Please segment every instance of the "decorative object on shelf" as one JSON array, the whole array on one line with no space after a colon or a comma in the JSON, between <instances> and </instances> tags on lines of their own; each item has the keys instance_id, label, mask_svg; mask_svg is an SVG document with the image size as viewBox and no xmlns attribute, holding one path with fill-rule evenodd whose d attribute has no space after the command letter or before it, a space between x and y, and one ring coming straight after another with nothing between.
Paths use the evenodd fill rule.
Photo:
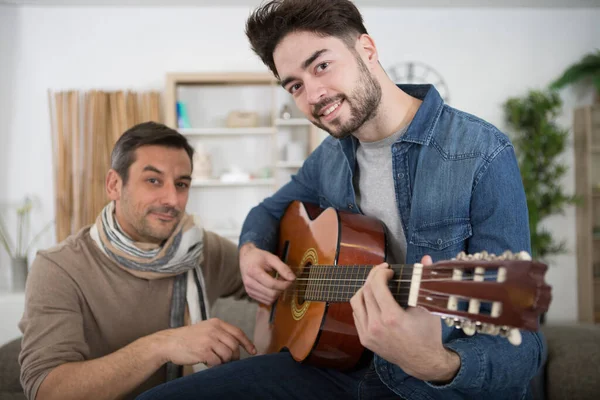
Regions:
<instances>
[{"instance_id":1,"label":"decorative object on shelf","mask_svg":"<svg viewBox=\"0 0 600 400\"><path fill-rule=\"evenodd\" d=\"M204 148L201 143L194 146L193 166L192 179L203 180L210 179L212 176L212 160L211 156Z\"/></svg>"},{"instance_id":2,"label":"decorative object on shelf","mask_svg":"<svg viewBox=\"0 0 600 400\"><path fill-rule=\"evenodd\" d=\"M543 260L548 256L563 253L565 249L565 242L556 243L550 232L542 228L542 221L552 215L563 213L566 206L579 203L575 196L565 194L561 182L569 167L561 162L561 157L567 145L570 130L561 128L556 123L556 119L562 108L562 101L556 92L531 90L526 96L507 99L504 105L505 118L511 132L511 136L515 149L526 194L531 234L532 258Z\"/></svg>"},{"instance_id":3,"label":"decorative object on shelf","mask_svg":"<svg viewBox=\"0 0 600 400\"><path fill-rule=\"evenodd\" d=\"M233 128L252 127L258 127L258 115L256 112L240 111L233 111L228 114L226 123L227 127Z\"/></svg>"},{"instance_id":4,"label":"decorative object on shelf","mask_svg":"<svg viewBox=\"0 0 600 400\"><path fill-rule=\"evenodd\" d=\"M284 104L281 110L280 114L280 118L284 120L287 120L291 119L291 112L289 107L288 104Z\"/></svg>"},{"instance_id":5,"label":"decorative object on shelf","mask_svg":"<svg viewBox=\"0 0 600 400\"><path fill-rule=\"evenodd\" d=\"M14 242L9 234L5 221L0 217L0 241L11 259L11 274L12 278L11 287L12 291L24 291L28 272L28 267L27 256L31 247L35 244L42 234L48 230L52 225L53 221L49 223L36 235L27 243L29 238L30 220L30 214L33 207L33 202L28 196L16 210L17 218L17 231Z\"/></svg>"},{"instance_id":6,"label":"decorative object on shelf","mask_svg":"<svg viewBox=\"0 0 600 400\"><path fill-rule=\"evenodd\" d=\"M28 274L28 257L11 257L10 261L11 269L11 274L12 278L11 283L11 290L15 292L20 292L24 291Z\"/></svg>"},{"instance_id":7,"label":"decorative object on shelf","mask_svg":"<svg viewBox=\"0 0 600 400\"><path fill-rule=\"evenodd\" d=\"M220 180L223 182L245 182L250 180L251 178L250 174L244 171L239 167L234 165L229 168L229 171L221 175Z\"/></svg>"},{"instance_id":8,"label":"decorative object on shelf","mask_svg":"<svg viewBox=\"0 0 600 400\"><path fill-rule=\"evenodd\" d=\"M271 168L267 167L262 167L258 172L255 177L258 179L267 179L272 178L272 173Z\"/></svg>"},{"instance_id":9,"label":"decorative object on shelf","mask_svg":"<svg viewBox=\"0 0 600 400\"><path fill-rule=\"evenodd\" d=\"M191 124L189 118L186 105L182 102L181 101L177 101L176 105L177 115L177 122L178 128L183 129L187 129L191 128Z\"/></svg>"},{"instance_id":10,"label":"decorative object on shelf","mask_svg":"<svg viewBox=\"0 0 600 400\"><path fill-rule=\"evenodd\" d=\"M566 69L560 77L551 83L550 88L557 90L569 85L571 85L586 80L590 82L595 89L595 103L600 103L600 49L595 50L597 51L585 55L577 62Z\"/></svg>"},{"instance_id":11,"label":"decorative object on shelf","mask_svg":"<svg viewBox=\"0 0 600 400\"><path fill-rule=\"evenodd\" d=\"M416 61L409 61L397 63L385 69L392 80L397 84L432 84L447 104L450 100L450 95L448 86L440 73L430 66L422 62Z\"/></svg>"}]
</instances>

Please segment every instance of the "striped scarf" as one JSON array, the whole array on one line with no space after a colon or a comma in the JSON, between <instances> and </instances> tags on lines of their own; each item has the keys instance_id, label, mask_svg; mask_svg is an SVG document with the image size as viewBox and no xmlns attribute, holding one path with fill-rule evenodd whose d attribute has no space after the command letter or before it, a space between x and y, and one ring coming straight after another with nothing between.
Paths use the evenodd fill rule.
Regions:
<instances>
[{"instance_id":1,"label":"striped scarf","mask_svg":"<svg viewBox=\"0 0 600 400\"><path fill-rule=\"evenodd\" d=\"M171 235L164 243L159 245L150 243L135 242L121 229L115 217L114 202L110 202L104 208L97 218L96 223L90 228L90 235L104 254L124 270L139 278L152 280L175 276L172 296L169 327L174 328L183 326L188 320L192 324L208 318L208 307L201 267L203 260L203 230L198 220L189 214L185 214ZM181 368L169 362L167 366L167 380L171 380L181 376ZM203 367L198 366L194 369Z\"/></svg>"}]
</instances>

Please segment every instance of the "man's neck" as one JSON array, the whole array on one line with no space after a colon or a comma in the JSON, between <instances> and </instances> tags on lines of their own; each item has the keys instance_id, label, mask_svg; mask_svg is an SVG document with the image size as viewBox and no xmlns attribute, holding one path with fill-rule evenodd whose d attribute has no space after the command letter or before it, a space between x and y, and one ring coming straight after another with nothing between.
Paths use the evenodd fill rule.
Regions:
<instances>
[{"instance_id":1,"label":"man's neck","mask_svg":"<svg viewBox=\"0 0 600 400\"><path fill-rule=\"evenodd\" d=\"M365 124L353 135L362 142L372 142L384 139L392 135L400 130L410 124L422 102L422 101L409 95L400 89L391 80L387 79L382 83L382 98L376 116Z\"/></svg>"}]
</instances>

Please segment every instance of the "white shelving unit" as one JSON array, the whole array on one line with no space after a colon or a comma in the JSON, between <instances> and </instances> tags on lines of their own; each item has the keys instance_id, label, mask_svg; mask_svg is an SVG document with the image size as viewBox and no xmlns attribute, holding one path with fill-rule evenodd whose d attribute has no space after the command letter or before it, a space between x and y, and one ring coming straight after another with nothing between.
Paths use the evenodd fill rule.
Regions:
<instances>
[{"instance_id":1,"label":"white shelving unit","mask_svg":"<svg viewBox=\"0 0 600 400\"><path fill-rule=\"evenodd\" d=\"M265 178L267 179L252 179L245 181L224 181L216 179L202 180L196 179L192 180L191 187L222 187L257 186L272 186L276 183L275 179Z\"/></svg>"},{"instance_id":2,"label":"white shelving unit","mask_svg":"<svg viewBox=\"0 0 600 400\"><path fill-rule=\"evenodd\" d=\"M237 242L242 224L250 209L287 182L309 154L326 135L299 114L290 95L281 88L270 73L172 73L167 75L165 97L166 123L186 136L197 151L208 153L211 158L212 174L200 178L194 176L187 211L200 216L206 228ZM236 111L255 116L250 126L232 127L227 124L231 113ZM184 103L191 127L178 127L177 102ZM280 118L279 114L285 104L292 110L291 118Z\"/></svg>"},{"instance_id":3,"label":"white shelving unit","mask_svg":"<svg viewBox=\"0 0 600 400\"><path fill-rule=\"evenodd\" d=\"M192 137L195 136L238 136L261 135L272 135L276 133L276 129L273 127L258 127L254 128L179 128L178 130L181 134Z\"/></svg>"},{"instance_id":4,"label":"white shelving unit","mask_svg":"<svg viewBox=\"0 0 600 400\"><path fill-rule=\"evenodd\" d=\"M309 126L312 124L307 119L303 118L291 118L287 119L277 118L275 121L275 125L280 126Z\"/></svg>"}]
</instances>

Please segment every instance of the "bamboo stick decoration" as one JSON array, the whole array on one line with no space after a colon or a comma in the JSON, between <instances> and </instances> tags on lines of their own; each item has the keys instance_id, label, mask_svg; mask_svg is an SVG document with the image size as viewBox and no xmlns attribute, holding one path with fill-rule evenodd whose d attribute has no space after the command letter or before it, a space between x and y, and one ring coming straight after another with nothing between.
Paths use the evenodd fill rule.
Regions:
<instances>
[{"instance_id":1,"label":"bamboo stick decoration","mask_svg":"<svg viewBox=\"0 0 600 400\"><path fill-rule=\"evenodd\" d=\"M108 201L105 189L105 181L106 173L110 167L110 153L116 141L126 130L137 124L147 121L161 121L160 92L137 93L129 91L106 92L94 90L82 93L77 91L59 92L54 93L49 90L48 94L52 140L56 221L56 237L59 242L85 226L94 222L98 214Z\"/></svg>"},{"instance_id":2,"label":"bamboo stick decoration","mask_svg":"<svg viewBox=\"0 0 600 400\"><path fill-rule=\"evenodd\" d=\"M56 117L55 119L56 114L54 98L52 91L49 89L47 92L48 100L49 112L52 152L51 150L52 164L53 168L52 171L54 192L57 199L58 197L58 155L57 157L58 147L57 138ZM58 201L55 201L55 207L56 221L58 221L58 206ZM58 239L58 222L57 222L55 226L55 235Z\"/></svg>"},{"instance_id":3,"label":"bamboo stick decoration","mask_svg":"<svg viewBox=\"0 0 600 400\"><path fill-rule=\"evenodd\" d=\"M115 128L113 132L111 146L111 149L124 131L128 129L131 125L127 118L126 107L126 100L125 95L123 91L118 91L116 97L116 102L118 114L118 119L119 123Z\"/></svg>"},{"instance_id":4,"label":"bamboo stick decoration","mask_svg":"<svg viewBox=\"0 0 600 400\"><path fill-rule=\"evenodd\" d=\"M65 179L64 183L65 213L66 220L65 224L68 228L68 234L72 233L73 227L73 161L73 143L72 139L73 131L73 118L74 110L72 109L71 92L66 92L63 98L65 105L66 113L64 122L65 158Z\"/></svg>"},{"instance_id":5,"label":"bamboo stick decoration","mask_svg":"<svg viewBox=\"0 0 600 400\"><path fill-rule=\"evenodd\" d=\"M91 135L92 126L91 115L92 117L93 103L92 94L89 92L84 95L84 117L83 130L84 134L83 139L83 147L85 156L83 158L83 168L82 175L87 186L92 181L92 169L91 167L93 163L92 157L93 141L93 135ZM90 218L89 212L91 199L91 187L87 187L87 190L82 190L82 205L83 209L82 214L82 221L88 222Z\"/></svg>"},{"instance_id":6,"label":"bamboo stick decoration","mask_svg":"<svg viewBox=\"0 0 600 400\"><path fill-rule=\"evenodd\" d=\"M140 118L137 97L133 92L129 91L127 93L127 101L128 123L128 128L134 126L140 122Z\"/></svg>"},{"instance_id":7,"label":"bamboo stick decoration","mask_svg":"<svg viewBox=\"0 0 600 400\"><path fill-rule=\"evenodd\" d=\"M71 172L72 178L72 216L73 221L72 232L78 231L83 225L81 217L82 205L81 174L82 170L81 165L81 145L80 141L79 94L75 91L70 91L70 107L72 111L71 117L72 131L72 168Z\"/></svg>"},{"instance_id":8,"label":"bamboo stick decoration","mask_svg":"<svg viewBox=\"0 0 600 400\"><path fill-rule=\"evenodd\" d=\"M66 144L64 138L64 97L63 93L58 93L56 96L56 112L57 132L58 154L58 169L59 173L57 181L57 212L57 240L61 241L65 239L69 231L68 226L69 222L66 207L65 189L66 173Z\"/></svg>"}]
</instances>

